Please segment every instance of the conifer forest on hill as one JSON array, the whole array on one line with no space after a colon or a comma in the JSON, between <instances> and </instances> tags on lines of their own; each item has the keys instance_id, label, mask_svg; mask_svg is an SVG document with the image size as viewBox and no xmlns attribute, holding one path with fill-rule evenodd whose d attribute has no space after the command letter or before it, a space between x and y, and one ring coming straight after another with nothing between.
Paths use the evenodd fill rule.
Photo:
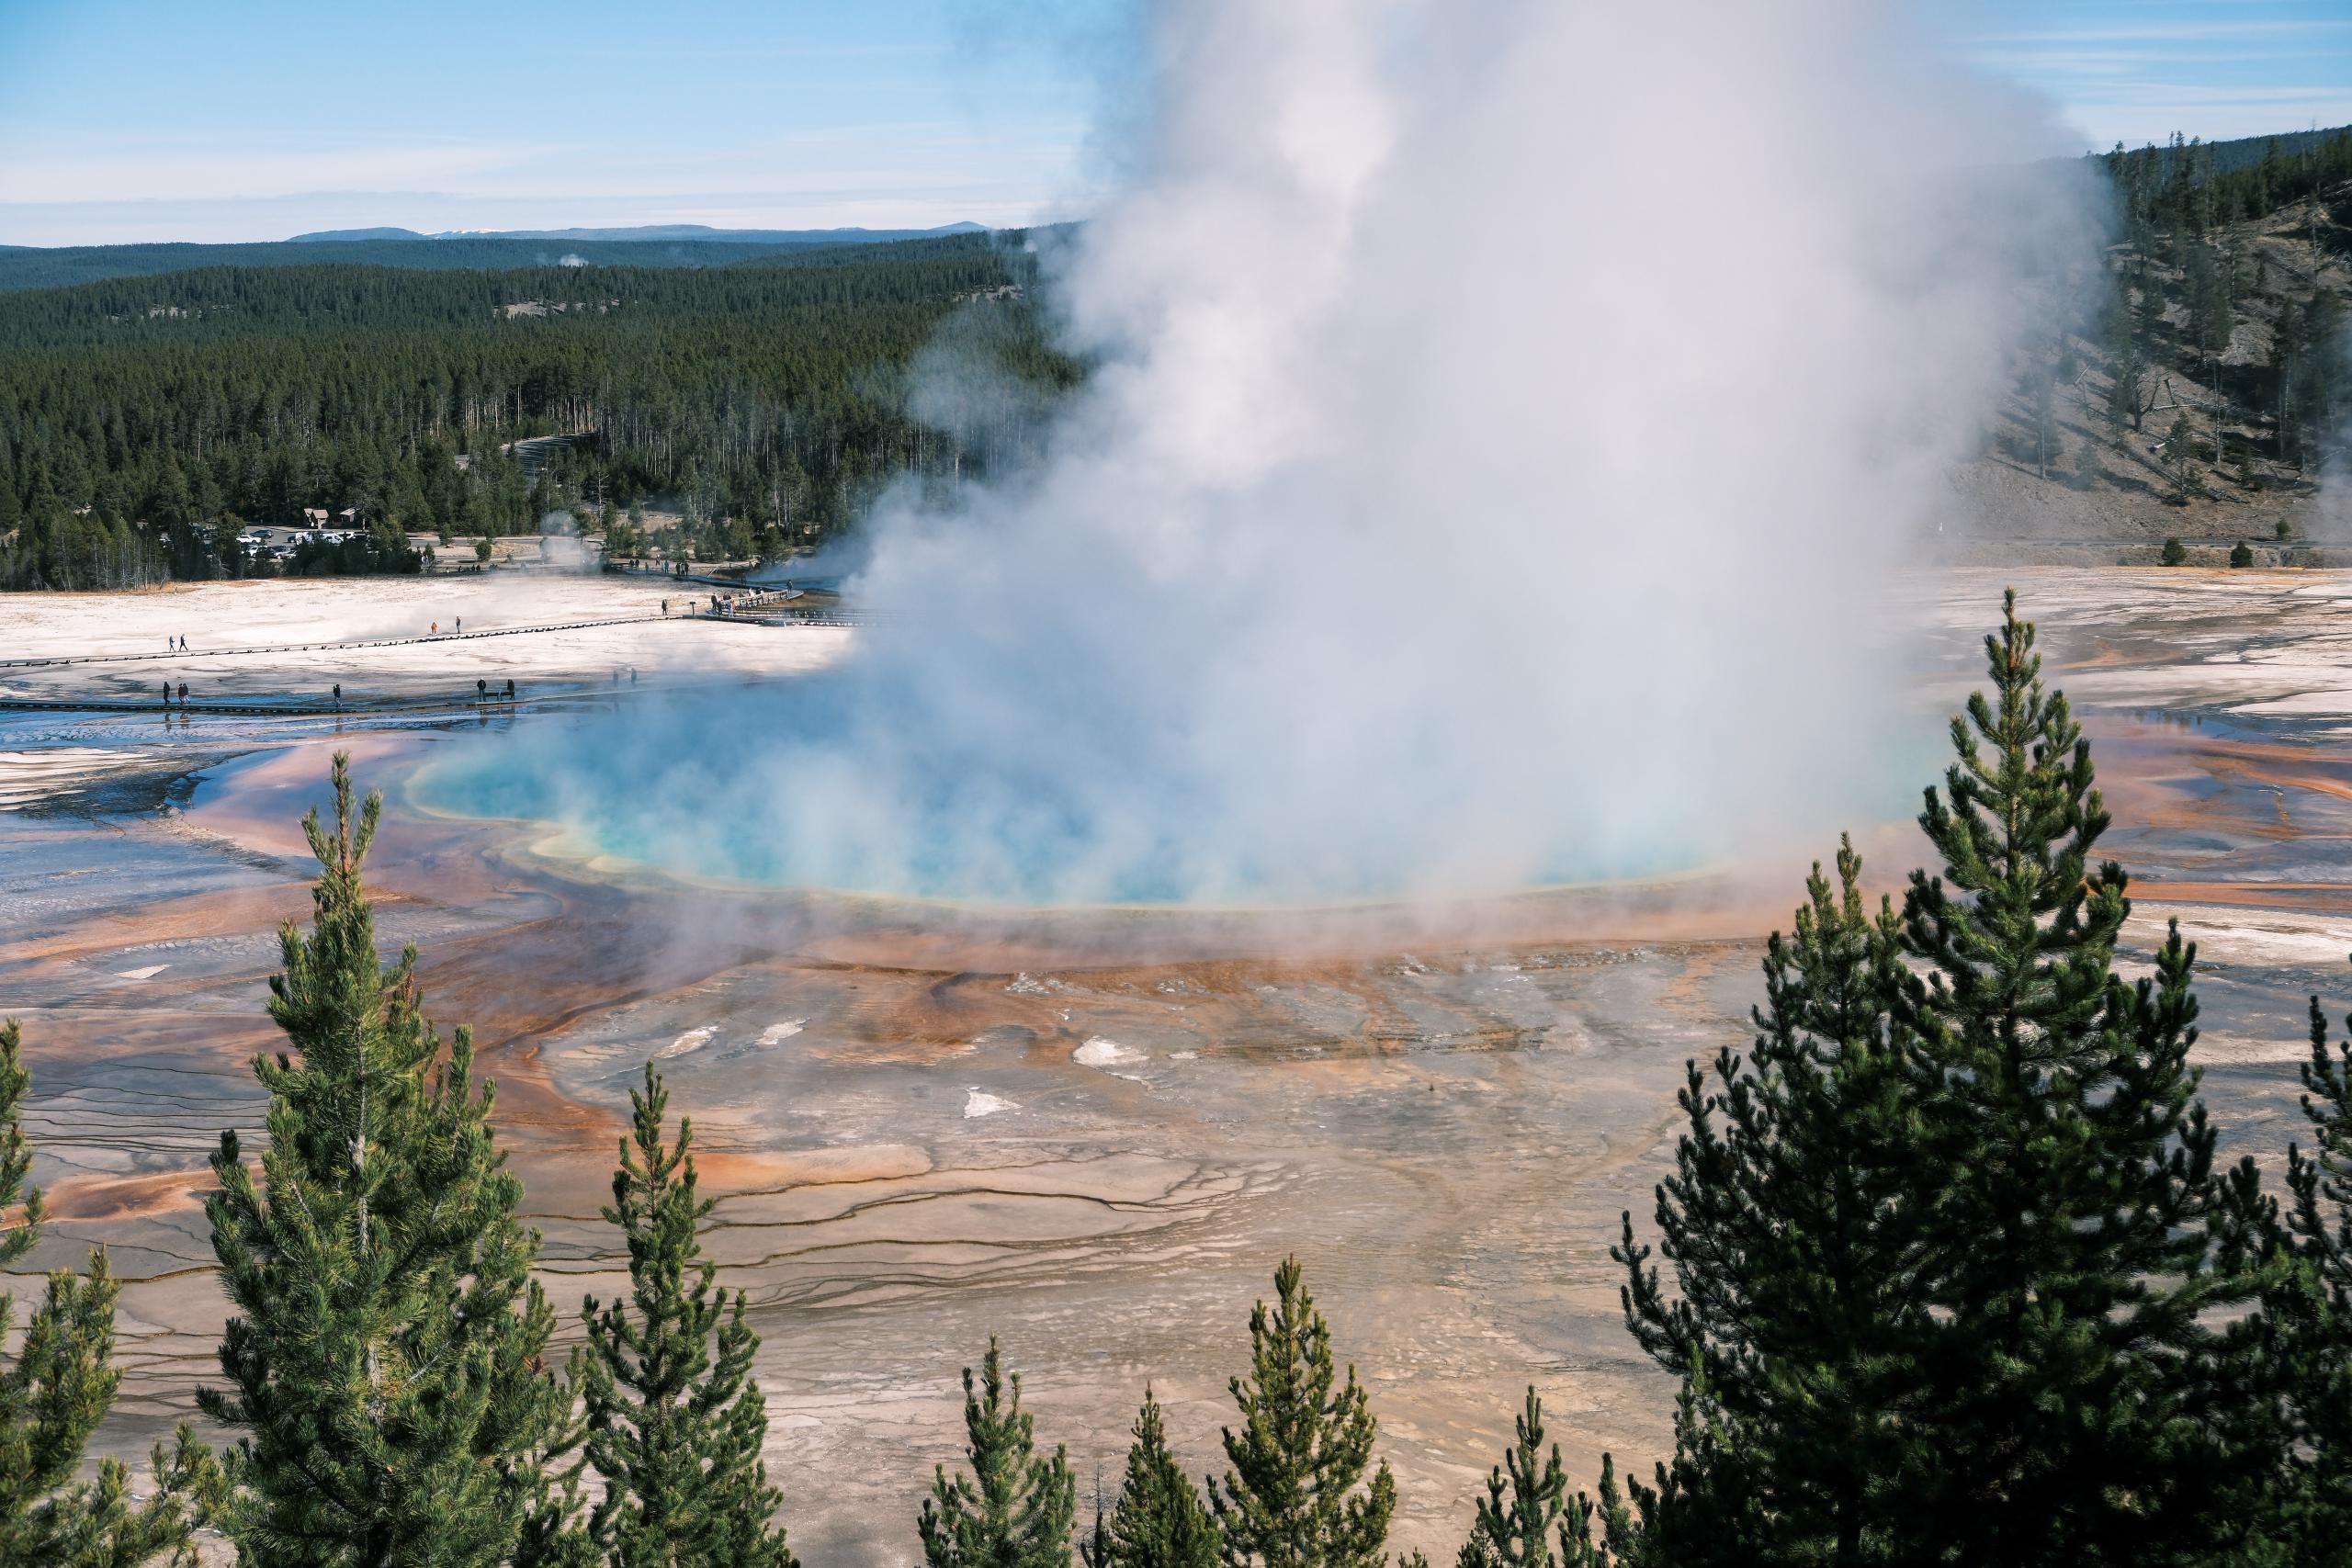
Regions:
<instances>
[{"instance_id":1,"label":"conifer forest on hill","mask_svg":"<svg viewBox=\"0 0 2352 1568\"><path fill-rule=\"evenodd\" d=\"M882 484L899 475L973 476L1018 459L1035 438L1033 391L1068 386L1079 368L1049 345L1030 295L1036 265L1016 236L972 235L886 246L839 247L703 270L550 267L521 272L413 271L377 267L211 268L0 296L0 581L13 587L96 587L247 572L233 543L239 525L290 523L311 506L421 533L478 536L534 531L556 506L584 508L591 523L657 498L702 527L728 520L753 548L812 544L846 526ZM950 318L973 385L1004 389L995 405L977 395L952 433L922 424L907 409L911 367ZM503 446L525 436L593 432L537 488Z\"/></svg>"}]
</instances>

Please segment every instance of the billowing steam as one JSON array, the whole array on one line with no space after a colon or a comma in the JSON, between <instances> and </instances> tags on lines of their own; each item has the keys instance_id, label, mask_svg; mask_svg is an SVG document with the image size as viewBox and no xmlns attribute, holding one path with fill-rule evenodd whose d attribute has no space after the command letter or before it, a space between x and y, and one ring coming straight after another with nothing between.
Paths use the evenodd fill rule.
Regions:
<instances>
[{"instance_id":1,"label":"billowing steam","mask_svg":"<svg viewBox=\"0 0 2352 1568\"><path fill-rule=\"evenodd\" d=\"M1980 435L2046 280L2087 252L2087 205L2026 164L2052 141L2031 109L1946 65L1882 6L1833 0L1616 6L1502 0L1208 0L1165 6L1153 31L1150 114L1124 192L1090 218L1054 290L1069 341L1099 367L1055 424L1043 470L965 492L945 515L909 497L883 506L856 595L892 613L838 675L786 693L628 720L624 736L540 737L538 810L612 824L632 851L795 882L1002 899L1306 899L1482 890L1684 865L1904 801L1917 751L1886 761L1889 658L1871 596Z\"/></svg>"}]
</instances>

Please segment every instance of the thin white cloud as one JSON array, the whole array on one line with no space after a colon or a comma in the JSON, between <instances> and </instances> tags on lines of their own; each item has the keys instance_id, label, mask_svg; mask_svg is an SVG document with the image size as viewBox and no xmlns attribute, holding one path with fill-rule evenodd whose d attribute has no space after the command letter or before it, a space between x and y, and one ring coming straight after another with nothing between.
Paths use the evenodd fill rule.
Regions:
<instances>
[{"instance_id":1,"label":"thin white cloud","mask_svg":"<svg viewBox=\"0 0 2352 1568\"><path fill-rule=\"evenodd\" d=\"M2247 21L2224 19L2172 23L2137 23L2109 27L2055 28L1985 33L1969 36L1964 42L1984 45L2020 44L2024 45L2232 41L2260 35L2305 35L2315 32L2352 30L2352 17L2288 21Z\"/></svg>"},{"instance_id":2,"label":"thin white cloud","mask_svg":"<svg viewBox=\"0 0 2352 1568\"><path fill-rule=\"evenodd\" d=\"M560 145L470 145L450 142L322 148L159 148L126 142L95 148L17 150L0 172L0 243L62 244L136 240L233 241L268 238L309 229L390 224L430 230L684 222L751 227L919 227L966 220L1009 226L1089 198L1078 125L1045 123L990 131L959 120L910 120L779 135L729 147L604 152Z\"/></svg>"},{"instance_id":3,"label":"thin white cloud","mask_svg":"<svg viewBox=\"0 0 2352 1568\"><path fill-rule=\"evenodd\" d=\"M262 200L321 190L433 186L462 182L546 157L548 150L537 148L429 145L369 149L298 152L243 149L16 152L0 164L0 203L16 204L164 199Z\"/></svg>"}]
</instances>

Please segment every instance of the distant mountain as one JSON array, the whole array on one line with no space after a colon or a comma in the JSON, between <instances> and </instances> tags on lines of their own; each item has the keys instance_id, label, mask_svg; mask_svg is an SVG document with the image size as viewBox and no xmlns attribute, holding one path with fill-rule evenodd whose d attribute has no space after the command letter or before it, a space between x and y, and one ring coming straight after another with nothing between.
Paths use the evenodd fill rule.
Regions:
<instances>
[{"instance_id":1,"label":"distant mountain","mask_svg":"<svg viewBox=\"0 0 2352 1568\"><path fill-rule=\"evenodd\" d=\"M403 241L423 240L428 237L417 231L397 227L378 227L311 232L293 236L287 243L353 242L363 241Z\"/></svg>"},{"instance_id":2,"label":"distant mountain","mask_svg":"<svg viewBox=\"0 0 2352 1568\"><path fill-rule=\"evenodd\" d=\"M964 221L929 229L874 230L855 227L818 230L768 230L718 229L698 224L676 224L626 227L499 231L453 231L429 234L401 228L378 228L319 231L291 236L289 243L365 241L526 240L620 243L658 242L775 245L887 243L986 231L983 225Z\"/></svg>"},{"instance_id":3,"label":"distant mountain","mask_svg":"<svg viewBox=\"0 0 2352 1568\"><path fill-rule=\"evenodd\" d=\"M534 236L458 234L426 235L394 228L310 233L291 241L226 244L158 243L46 248L0 246L0 292L74 285L122 277L166 275L209 267L352 265L441 271L501 271L560 265L696 268L824 252L986 234L979 225L961 223L933 231L729 231L662 228L560 231Z\"/></svg>"}]
</instances>

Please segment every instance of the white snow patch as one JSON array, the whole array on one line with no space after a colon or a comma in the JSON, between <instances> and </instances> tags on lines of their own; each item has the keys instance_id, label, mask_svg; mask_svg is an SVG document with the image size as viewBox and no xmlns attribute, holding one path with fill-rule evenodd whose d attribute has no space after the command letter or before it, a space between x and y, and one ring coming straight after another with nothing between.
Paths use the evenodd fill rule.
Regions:
<instances>
[{"instance_id":1,"label":"white snow patch","mask_svg":"<svg viewBox=\"0 0 2352 1568\"><path fill-rule=\"evenodd\" d=\"M160 964L117 972L117 977L133 980L143 980L153 976L171 965Z\"/></svg>"},{"instance_id":2,"label":"white snow patch","mask_svg":"<svg viewBox=\"0 0 2352 1568\"><path fill-rule=\"evenodd\" d=\"M1147 1054L1101 1036L1092 1036L1072 1052L1072 1059L1080 1065L1102 1069L1142 1062L1148 1059Z\"/></svg>"},{"instance_id":3,"label":"white snow patch","mask_svg":"<svg viewBox=\"0 0 2352 1568\"><path fill-rule=\"evenodd\" d=\"M1001 1111L1020 1109L1016 1103L976 1089L969 1089L962 1114L965 1119L977 1119L995 1114Z\"/></svg>"},{"instance_id":4,"label":"white snow patch","mask_svg":"<svg viewBox=\"0 0 2352 1568\"><path fill-rule=\"evenodd\" d=\"M764 1030L759 1038L759 1043L763 1046L772 1046L802 1032L807 1022L806 1019L793 1019L771 1025Z\"/></svg>"}]
</instances>

